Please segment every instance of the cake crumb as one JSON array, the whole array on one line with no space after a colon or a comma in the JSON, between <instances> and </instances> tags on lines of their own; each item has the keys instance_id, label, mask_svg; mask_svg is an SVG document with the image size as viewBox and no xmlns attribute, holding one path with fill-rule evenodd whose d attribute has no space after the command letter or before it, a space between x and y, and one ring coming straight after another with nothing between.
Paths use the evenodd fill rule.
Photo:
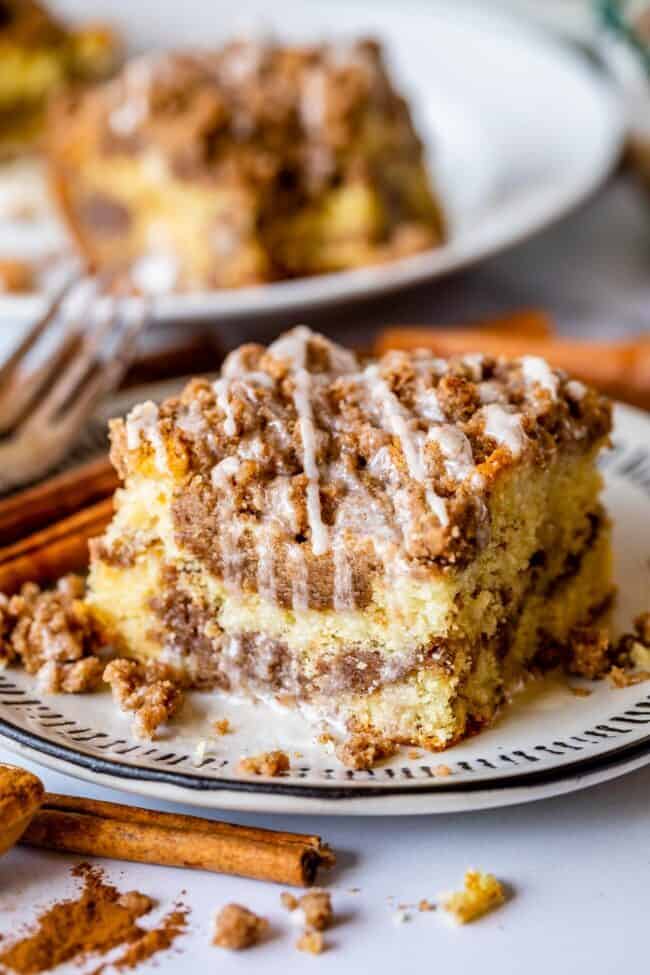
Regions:
<instances>
[{"instance_id":1,"label":"cake crumb","mask_svg":"<svg viewBox=\"0 0 650 975\"><path fill-rule=\"evenodd\" d=\"M259 916L242 905L231 903L222 908L216 917L212 944L231 950L242 950L256 945L268 931L269 923L267 919Z\"/></svg>"},{"instance_id":2,"label":"cake crumb","mask_svg":"<svg viewBox=\"0 0 650 975\"><path fill-rule=\"evenodd\" d=\"M297 909L299 903L297 898L289 892L281 892L280 898L282 905L289 911L293 911Z\"/></svg>"},{"instance_id":3,"label":"cake crumb","mask_svg":"<svg viewBox=\"0 0 650 975\"><path fill-rule=\"evenodd\" d=\"M323 891L314 891L306 894L299 898L298 907L303 912L306 926L311 929L322 931L331 926L333 919L333 913L330 893Z\"/></svg>"},{"instance_id":4,"label":"cake crumb","mask_svg":"<svg viewBox=\"0 0 650 975\"><path fill-rule=\"evenodd\" d=\"M442 899L442 906L453 918L457 923L462 924L472 922L488 912L502 905L505 901L505 894L501 883L491 874L484 873L479 871L469 870L465 874L463 891L455 892Z\"/></svg>"},{"instance_id":5,"label":"cake crumb","mask_svg":"<svg viewBox=\"0 0 650 975\"><path fill-rule=\"evenodd\" d=\"M568 689L572 695L583 698L591 696L592 692L590 689L578 686L572 685L568 685Z\"/></svg>"},{"instance_id":6,"label":"cake crumb","mask_svg":"<svg viewBox=\"0 0 650 975\"><path fill-rule=\"evenodd\" d=\"M608 678L611 684L616 688L620 689L639 684L650 679L650 671L629 671L617 666L613 666L608 673Z\"/></svg>"},{"instance_id":7,"label":"cake crumb","mask_svg":"<svg viewBox=\"0 0 650 975\"><path fill-rule=\"evenodd\" d=\"M144 667L136 661L119 658L110 662L104 670L103 680L110 685L114 699L123 711L134 711L134 732L138 738L153 739L159 726L168 722L181 708L183 701L183 693L179 687L170 680L150 679Z\"/></svg>"},{"instance_id":8,"label":"cake crumb","mask_svg":"<svg viewBox=\"0 0 650 975\"><path fill-rule=\"evenodd\" d=\"M421 899L418 904L418 910L421 912L431 912L436 910L436 905L432 903L427 899Z\"/></svg>"},{"instance_id":9,"label":"cake crumb","mask_svg":"<svg viewBox=\"0 0 650 975\"><path fill-rule=\"evenodd\" d=\"M444 764L441 764L434 767L432 771L435 777L447 777L451 775L452 771L450 767Z\"/></svg>"},{"instance_id":10,"label":"cake crumb","mask_svg":"<svg viewBox=\"0 0 650 975\"><path fill-rule=\"evenodd\" d=\"M396 754L398 747L394 742L380 735L363 732L357 732L352 735L335 749L336 755L345 766L357 770L369 770L379 762Z\"/></svg>"},{"instance_id":11,"label":"cake crumb","mask_svg":"<svg viewBox=\"0 0 650 975\"><path fill-rule=\"evenodd\" d=\"M413 749L408 751L407 756L409 759L413 760L417 760L421 758L423 754Z\"/></svg>"},{"instance_id":12,"label":"cake crumb","mask_svg":"<svg viewBox=\"0 0 650 975\"><path fill-rule=\"evenodd\" d=\"M281 750L267 752L254 756L241 758L238 764L238 772L246 774L254 774L265 775L271 777L276 777L289 770L290 766L289 758L285 752Z\"/></svg>"},{"instance_id":13,"label":"cake crumb","mask_svg":"<svg viewBox=\"0 0 650 975\"><path fill-rule=\"evenodd\" d=\"M233 729L228 719L224 718L213 721L212 728L215 734L222 736L232 733Z\"/></svg>"},{"instance_id":14,"label":"cake crumb","mask_svg":"<svg viewBox=\"0 0 650 975\"><path fill-rule=\"evenodd\" d=\"M569 658L567 664L567 669L570 674L591 679L602 678L610 667L612 649L607 629L590 626L577 626L572 629L569 638Z\"/></svg>"},{"instance_id":15,"label":"cake crumb","mask_svg":"<svg viewBox=\"0 0 650 975\"><path fill-rule=\"evenodd\" d=\"M306 931L301 936L296 943L297 950L315 955L320 954L324 951L325 945L323 937L321 933L317 931Z\"/></svg>"},{"instance_id":16,"label":"cake crumb","mask_svg":"<svg viewBox=\"0 0 650 975\"><path fill-rule=\"evenodd\" d=\"M323 732L318 735L317 739L317 743L325 745L333 744L335 740L332 734L328 732Z\"/></svg>"}]
</instances>

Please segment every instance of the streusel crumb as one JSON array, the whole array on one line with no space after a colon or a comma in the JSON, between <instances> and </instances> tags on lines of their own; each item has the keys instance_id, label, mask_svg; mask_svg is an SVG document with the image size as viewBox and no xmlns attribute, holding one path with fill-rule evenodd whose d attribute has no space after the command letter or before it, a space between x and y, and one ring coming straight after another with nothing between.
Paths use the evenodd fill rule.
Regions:
<instances>
[{"instance_id":1,"label":"streusel crumb","mask_svg":"<svg viewBox=\"0 0 650 975\"><path fill-rule=\"evenodd\" d=\"M449 895L441 901L442 906L454 919L458 924L465 924L473 921L490 911L502 905L505 901L505 894L501 883L491 874L471 870L466 872L464 880L464 890Z\"/></svg>"},{"instance_id":2,"label":"streusel crumb","mask_svg":"<svg viewBox=\"0 0 650 975\"><path fill-rule=\"evenodd\" d=\"M241 905L232 903L225 906L218 914L215 919L214 935L212 943L217 946L232 950L241 950L256 945L268 931L269 923L267 919L259 916Z\"/></svg>"},{"instance_id":3,"label":"streusel crumb","mask_svg":"<svg viewBox=\"0 0 650 975\"><path fill-rule=\"evenodd\" d=\"M452 771L450 767L444 764L441 764L434 767L432 771L435 777L447 777L451 775Z\"/></svg>"},{"instance_id":4,"label":"streusel crumb","mask_svg":"<svg viewBox=\"0 0 650 975\"><path fill-rule=\"evenodd\" d=\"M276 750L262 753L256 756L245 757L240 760L238 766L238 771L242 773L263 775L271 777L276 777L289 770L290 766L289 758L285 752L280 750Z\"/></svg>"},{"instance_id":5,"label":"streusel crumb","mask_svg":"<svg viewBox=\"0 0 650 975\"><path fill-rule=\"evenodd\" d=\"M650 679L650 671L640 670L642 671L629 671L617 666L613 666L607 675L610 682L613 686L620 689L639 684Z\"/></svg>"},{"instance_id":6,"label":"streusel crumb","mask_svg":"<svg viewBox=\"0 0 650 975\"><path fill-rule=\"evenodd\" d=\"M111 686L114 699L123 711L134 711L134 732L139 738L152 739L159 726L170 720L181 708L183 701L183 692L178 686L169 680L149 680L145 669L137 662L122 658L111 661L105 668L102 679Z\"/></svg>"},{"instance_id":7,"label":"streusel crumb","mask_svg":"<svg viewBox=\"0 0 650 975\"><path fill-rule=\"evenodd\" d=\"M225 718L214 721L212 726L215 733L220 736L223 736L232 732L233 730L228 719Z\"/></svg>"},{"instance_id":8,"label":"streusel crumb","mask_svg":"<svg viewBox=\"0 0 650 975\"><path fill-rule=\"evenodd\" d=\"M332 924L333 918L333 913L330 894L323 891L314 891L306 894L299 898L297 906L304 914L304 923L307 928L322 931L326 929Z\"/></svg>"},{"instance_id":9,"label":"streusel crumb","mask_svg":"<svg viewBox=\"0 0 650 975\"><path fill-rule=\"evenodd\" d=\"M586 697L591 696L592 692L590 689L578 686L570 685L569 684L568 689L573 696L585 698Z\"/></svg>"},{"instance_id":10,"label":"streusel crumb","mask_svg":"<svg viewBox=\"0 0 650 975\"><path fill-rule=\"evenodd\" d=\"M566 669L571 674L591 679L602 678L610 667L612 649L607 630L595 627L579 626L572 630L570 636L570 654Z\"/></svg>"},{"instance_id":11,"label":"streusel crumb","mask_svg":"<svg viewBox=\"0 0 650 975\"><path fill-rule=\"evenodd\" d=\"M103 665L95 654L102 646L102 641L87 606L83 601L84 583L79 576L66 576L61 579L55 589L43 591L35 583L25 583L18 594L10 598L0 594L0 660L9 663L19 660L29 674L37 675L42 689L47 692L80 693L97 689L101 682Z\"/></svg>"},{"instance_id":12,"label":"streusel crumb","mask_svg":"<svg viewBox=\"0 0 650 975\"><path fill-rule=\"evenodd\" d=\"M296 948L300 951L316 955L321 953L325 950L325 945L323 937L321 933L317 931L305 931L296 943Z\"/></svg>"},{"instance_id":13,"label":"streusel crumb","mask_svg":"<svg viewBox=\"0 0 650 975\"><path fill-rule=\"evenodd\" d=\"M282 892L280 899L283 906L289 911L293 911L297 909L299 902L295 896L289 892Z\"/></svg>"},{"instance_id":14,"label":"streusel crumb","mask_svg":"<svg viewBox=\"0 0 650 975\"><path fill-rule=\"evenodd\" d=\"M436 910L436 905L431 902L427 899L421 899L418 904L418 910L421 912L431 912Z\"/></svg>"},{"instance_id":15,"label":"streusel crumb","mask_svg":"<svg viewBox=\"0 0 650 975\"><path fill-rule=\"evenodd\" d=\"M357 732L335 749L336 755L343 764L350 768L358 770L365 770L370 769L379 762L394 755L399 747L392 741L379 735L362 732Z\"/></svg>"}]
</instances>

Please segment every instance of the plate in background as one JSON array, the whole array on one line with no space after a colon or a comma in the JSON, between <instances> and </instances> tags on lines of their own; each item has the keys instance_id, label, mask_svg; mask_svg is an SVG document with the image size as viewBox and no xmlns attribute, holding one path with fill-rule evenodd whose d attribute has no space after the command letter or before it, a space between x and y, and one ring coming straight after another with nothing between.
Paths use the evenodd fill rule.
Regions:
<instances>
[{"instance_id":1,"label":"plate in background","mask_svg":"<svg viewBox=\"0 0 650 975\"><path fill-rule=\"evenodd\" d=\"M187 0L181 5L167 3L161 17L159 3L127 0L94 0L92 15L121 25L134 48L217 43L242 30L270 29L283 39L302 40L371 34L383 38L398 84L409 97L451 225L451 238L445 246L375 267L253 287L164 297L157 302L158 320L195 319L297 310L351 298L368 297L434 278L476 262L522 240L566 214L600 185L619 155L624 132L623 110L604 77L583 57L542 30L516 20L494 6L470 0L439 0L434 4L382 4L365 0L347 0L338 4L293 0L274 6L255 0L244 0L231 20L207 0ZM41 248L57 231L50 218L44 215L44 225L27 230L0 224L0 253ZM34 316L43 305L38 296L0 296L0 316ZM87 18L87 4L80 0L54 0L53 7L70 18Z\"/></svg>"},{"instance_id":2,"label":"plate in background","mask_svg":"<svg viewBox=\"0 0 650 975\"><path fill-rule=\"evenodd\" d=\"M562 680L520 695L492 727L442 753L432 754L420 749L402 749L396 757L369 772L347 770L315 738L316 732L297 714L247 702L234 702L216 693L191 693L183 719L158 741L142 743L130 737L130 716L118 713L108 694L44 696L26 673L10 668L0 673L0 737L2 744L28 759L94 783L163 800L178 801L202 807L253 811L350 815L458 812L512 804L565 793L610 779L650 763L650 683L615 690L606 682L581 682L593 692L587 697L575 697ZM629 629L631 619L650 604L650 416L627 406L616 407L614 449L605 457L606 502L614 522L615 578L620 590L614 621L617 630ZM236 770L240 757L275 748L285 749L291 757L291 771L276 779L247 777ZM197 742L208 735L212 720L229 718L235 732L212 740L206 754L197 758ZM436 765L448 765L449 776L436 776ZM114 405L116 412L129 407L123 395ZM155 387L146 392L156 398Z\"/></svg>"}]
</instances>

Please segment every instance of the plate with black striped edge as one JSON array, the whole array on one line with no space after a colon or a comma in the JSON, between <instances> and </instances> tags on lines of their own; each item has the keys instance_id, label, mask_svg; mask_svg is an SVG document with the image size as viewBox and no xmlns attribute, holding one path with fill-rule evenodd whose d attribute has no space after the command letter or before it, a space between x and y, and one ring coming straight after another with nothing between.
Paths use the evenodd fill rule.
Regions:
<instances>
[{"instance_id":1,"label":"plate with black striped edge","mask_svg":"<svg viewBox=\"0 0 650 975\"><path fill-rule=\"evenodd\" d=\"M368 772L345 769L323 745L316 743L314 731L298 713L281 711L266 705L230 700L216 693L190 693L186 716L158 741L144 743L131 737L128 717L118 714L107 693L83 696L48 696L39 691L33 678L12 667L0 672L0 741L11 751L49 767L95 783L154 798L182 802L202 807L266 812L336 814L404 814L465 811L523 802L568 792L617 777L650 762L650 682L616 690L606 682L570 681L589 688L589 696L574 696L565 680L551 678L518 696L492 727L438 755L405 748L394 758ZM614 524L615 577L619 590L614 620L617 631L628 627L634 615L650 606L650 416L628 406L616 408L613 447L604 459L605 500ZM291 769L278 778L249 777L236 770L241 755L282 747L291 757ZM234 733L210 740L204 754L197 753L197 745L216 718L228 717Z\"/></svg>"}]
</instances>

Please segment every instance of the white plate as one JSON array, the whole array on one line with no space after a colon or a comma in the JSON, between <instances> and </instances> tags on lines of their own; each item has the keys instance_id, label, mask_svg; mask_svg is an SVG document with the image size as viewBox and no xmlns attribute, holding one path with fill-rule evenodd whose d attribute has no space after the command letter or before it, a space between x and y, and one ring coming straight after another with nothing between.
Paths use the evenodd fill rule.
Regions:
<instances>
[{"instance_id":1,"label":"white plate","mask_svg":"<svg viewBox=\"0 0 650 975\"><path fill-rule=\"evenodd\" d=\"M279 312L380 293L427 280L475 262L525 238L567 213L599 185L620 153L624 127L622 109L605 80L582 57L541 30L514 20L494 6L463 0L436 0L436 4L379 4L365 0L350 0L334 5L324 2L268 4L259 0L246 0L237 6L241 26L270 28L281 37L298 40L371 34L384 39L398 83L409 96L450 221L452 235L446 246L378 267L247 288L160 298L157 307L158 318L168 320ZM181 4L165 4L164 17L154 16L153 5L125 0L94 0L93 15L118 21L136 48L217 42L235 32L240 25L203 0L186 0ZM0 250L41 248L57 234L50 220L44 216L45 230L0 226ZM0 296L0 315L36 314L41 303L38 297ZM88 14L84 0L61 0L55 5L72 18Z\"/></svg>"},{"instance_id":2,"label":"white plate","mask_svg":"<svg viewBox=\"0 0 650 975\"><path fill-rule=\"evenodd\" d=\"M391 761L371 771L348 771L315 740L315 732L301 716L246 702L234 703L216 694L192 693L184 720L159 742L142 744L130 737L128 717L118 714L108 694L47 697L37 691L34 680L16 669L0 672L0 734L5 745L28 758L67 773L101 784L162 799L180 801L205 807L280 812L345 814L399 814L461 811L522 802L575 790L616 776L650 762L650 683L614 690L606 681L590 684L591 696L576 698L562 681L548 682L544 688L525 693L505 711L495 726L437 756L418 750L419 758L409 758L407 748ZM633 616L650 605L650 416L621 405L616 409L615 448L606 459L606 501L614 521L615 572L619 590L615 622L617 630L628 627ZM236 772L240 757L272 748L284 748L292 757L290 772L278 779L248 778ZM198 768L194 759L197 741L208 734L212 720L228 716L235 732L215 740ZM448 777L436 777L433 770L443 762L452 771Z\"/></svg>"}]
</instances>

